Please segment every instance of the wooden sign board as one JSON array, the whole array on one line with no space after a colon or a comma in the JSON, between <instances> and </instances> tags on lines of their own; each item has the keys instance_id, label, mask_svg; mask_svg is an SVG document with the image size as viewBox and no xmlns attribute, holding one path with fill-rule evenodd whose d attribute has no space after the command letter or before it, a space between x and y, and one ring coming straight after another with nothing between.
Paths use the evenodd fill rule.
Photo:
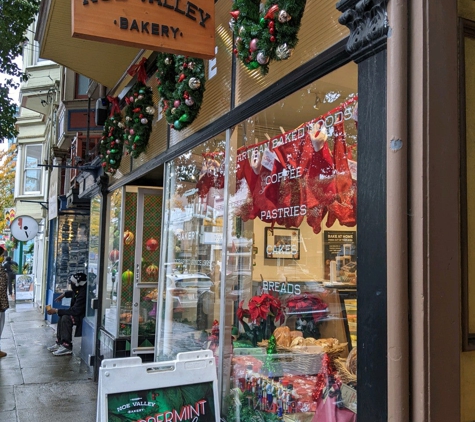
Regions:
<instances>
[{"instance_id":1,"label":"wooden sign board","mask_svg":"<svg viewBox=\"0 0 475 422\"><path fill-rule=\"evenodd\" d=\"M210 350L199 351L179 353L174 361L147 363L143 364L139 357L108 359L102 361L99 372L96 422L119 422L123 421L152 422L177 422L181 421L198 422L220 422L219 399L215 358Z\"/></svg>"},{"instance_id":2,"label":"wooden sign board","mask_svg":"<svg viewBox=\"0 0 475 422\"><path fill-rule=\"evenodd\" d=\"M186 55L200 58L209 59L215 57L215 17L214 0L72 0L72 36L84 39L122 45L163 52Z\"/></svg>"}]
</instances>

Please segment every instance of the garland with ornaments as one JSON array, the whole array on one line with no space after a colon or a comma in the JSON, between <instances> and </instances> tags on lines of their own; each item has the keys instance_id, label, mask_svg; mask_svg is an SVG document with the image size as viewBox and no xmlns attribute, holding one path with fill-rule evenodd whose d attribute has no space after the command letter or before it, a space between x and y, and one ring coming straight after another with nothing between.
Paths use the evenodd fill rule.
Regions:
<instances>
[{"instance_id":1,"label":"garland with ornaments","mask_svg":"<svg viewBox=\"0 0 475 422\"><path fill-rule=\"evenodd\" d=\"M201 106L205 89L205 66L203 60L180 55L176 55L165 53L159 53L157 59L157 78L158 90L160 97L160 104L167 121L173 129L179 131L190 125L198 116Z\"/></svg>"},{"instance_id":2,"label":"garland with ornaments","mask_svg":"<svg viewBox=\"0 0 475 422\"><path fill-rule=\"evenodd\" d=\"M132 76L137 76L137 81L132 88L132 93L125 100L127 104L125 123L124 143L128 153L134 158L138 158L140 154L146 150L152 129L152 121L155 111L153 99L152 89L146 85L147 76L145 68L146 58L142 58L140 63L131 67L127 72Z\"/></svg>"},{"instance_id":3,"label":"garland with ornaments","mask_svg":"<svg viewBox=\"0 0 475 422\"><path fill-rule=\"evenodd\" d=\"M119 104L119 98L108 96L107 98L110 104L112 105L110 115L106 120L104 126L102 136L100 139L100 153L101 163L104 171L109 173L114 174L119 167L121 162L123 151L123 142L122 140L125 126L123 122Z\"/></svg>"},{"instance_id":4,"label":"garland with ornaments","mask_svg":"<svg viewBox=\"0 0 475 422\"><path fill-rule=\"evenodd\" d=\"M298 42L298 33L307 0L267 0L262 8L260 1L252 0L234 0L229 25L234 34L235 45L233 52L249 70L259 69L263 75L267 74L271 61L279 61L288 59Z\"/></svg>"}]
</instances>

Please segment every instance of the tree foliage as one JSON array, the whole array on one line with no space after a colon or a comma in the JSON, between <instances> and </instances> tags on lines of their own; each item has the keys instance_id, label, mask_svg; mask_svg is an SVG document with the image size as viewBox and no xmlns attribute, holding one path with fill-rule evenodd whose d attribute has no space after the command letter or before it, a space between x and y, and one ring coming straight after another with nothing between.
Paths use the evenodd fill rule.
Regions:
<instances>
[{"instance_id":1,"label":"tree foliage","mask_svg":"<svg viewBox=\"0 0 475 422\"><path fill-rule=\"evenodd\" d=\"M16 145L14 144L6 151L0 151L0 209L2 217L0 220L0 233L2 233L5 227L5 218L3 218L3 212L5 208L10 208L14 206L14 191L15 177L17 150Z\"/></svg>"},{"instance_id":2,"label":"tree foliage","mask_svg":"<svg viewBox=\"0 0 475 422\"><path fill-rule=\"evenodd\" d=\"M29 26L34 20L39 8L40 0L0 0L0 73L6 74L6 81L0 81L0 140L6 138L10 139L16 136L17 132L15 127L16 119L16 105L9 95L10 89L17 89L22 81L27 81L28 75L13 61L21 54L25 42L27 41L26 32Z\"/></svg>"}]
</instances>

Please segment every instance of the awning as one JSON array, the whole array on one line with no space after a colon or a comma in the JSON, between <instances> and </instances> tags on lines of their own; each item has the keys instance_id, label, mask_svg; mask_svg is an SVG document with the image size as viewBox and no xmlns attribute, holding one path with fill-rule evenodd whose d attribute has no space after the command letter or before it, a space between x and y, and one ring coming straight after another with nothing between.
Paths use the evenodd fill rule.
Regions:
<instances>
[{"instance_id":1,"label":"awning","mask_svg":"<svg viewBox=\"0 0 475 422\"><path fill-rule=\"evenodd\" d=\"M36 39L40 45L40 58L49 59L96 81L110 88L114 87L124 74L133 60L137 57L141 50L135 48L84 40L72 37L71 18L71 0L42 0L36 34Z\"/></svg>"}]
</instances>

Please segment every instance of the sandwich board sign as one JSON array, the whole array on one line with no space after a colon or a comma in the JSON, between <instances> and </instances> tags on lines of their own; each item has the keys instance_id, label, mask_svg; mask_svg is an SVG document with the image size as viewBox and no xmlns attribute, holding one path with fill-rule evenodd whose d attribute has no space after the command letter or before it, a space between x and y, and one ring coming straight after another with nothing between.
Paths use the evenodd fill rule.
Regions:
<instances>
[{"instance_id":1,"label":"sandwich board sign","mask_svg":"<svg viewBox=\"0 0 475 422\"><path fill-rule=\"evenodd\" d=\"M142 364L142 360L138 357L111 359L103 360L99 372L97 411L96 422L219 422L220 418L216 367L214 355L210 350L180 353L174 361L156 362Z\"/></svg>"}]
</instances>

